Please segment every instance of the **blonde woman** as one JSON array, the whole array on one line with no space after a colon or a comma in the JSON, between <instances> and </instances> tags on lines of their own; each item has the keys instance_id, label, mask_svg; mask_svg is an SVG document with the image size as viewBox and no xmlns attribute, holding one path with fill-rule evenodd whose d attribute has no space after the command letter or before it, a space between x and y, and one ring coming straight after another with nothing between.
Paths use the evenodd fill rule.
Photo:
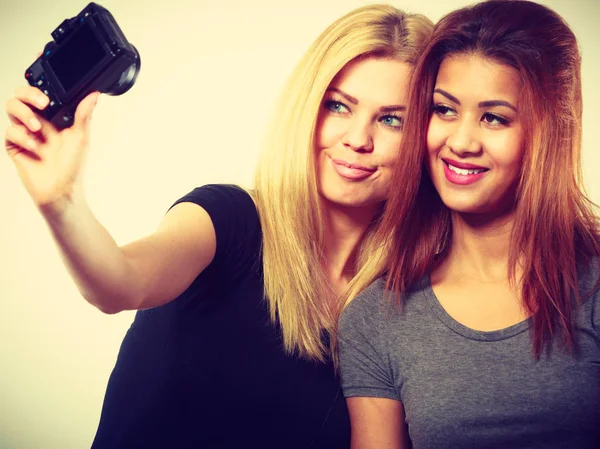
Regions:
<instances>
[{"instance_id":1,"label":"blonde woman","mask_svg":"<svg viewBox=\"0 0 600 449\"><path fill-rule=\"evenodd\" d=\"M6 147L24 184L50 226L70 272L85 299L106 313L139 310L123 344L107 389L101 419L93 448L347 448L349 444L349 417L329 355L328 336L339 310L338 299L370 253L370 240L388 193L391 171L400 144L407 87L414 60L433 25L423 16L409 15L389 6L369 6L353 11L332 24L313 44L292 75L271 130L251 193L234 186L212 185L197 188L176 202L154 234L120 248L89 210L80 184L82 160L87 147L89 122L98 94L92 94L79 105L73 127L59 132L32 111L32 107L44 108L49 100L33 87L22 87L6 106L12 125L6 131Z\"/></svg>"}]
</instances>

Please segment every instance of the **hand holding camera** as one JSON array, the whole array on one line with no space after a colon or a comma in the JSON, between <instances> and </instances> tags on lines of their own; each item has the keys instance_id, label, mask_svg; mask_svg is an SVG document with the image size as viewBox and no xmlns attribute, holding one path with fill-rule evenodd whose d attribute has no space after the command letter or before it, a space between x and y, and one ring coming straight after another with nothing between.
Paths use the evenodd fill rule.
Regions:
<instances>
[{"instance_id":1,"label":"hand holding camera","mask_svg":"<svg viewBox=\"0 0 600 449\"><path fill-rule=\"evenodd\" d=\"M45 45L43 52L25 72L25 77L29 85L17 90L14 97L7 102L6 108L11 124L6 130L5 141L7 152L15 164L25 187L40 208L60 209L78 192L77 184L89 138L88 124L99 94L121 95L133 86L140 68L140 59L137 50L126 39L120 28L109 11L91 2L77 16L65 20L51 33L54 40Z\"/></svg>"},{"instance_id":2,"label":"hand holding camera","mask_svg":"<svg viewBox=\"0 0 600 449\"><path fill-rule=\"evenodd\" d=\"M25 85L16 91L15 96L7 102L7 113L12 124L6 131L6 148L17 169L19 175L27 191L40 208L62 208L64 201L70 201L72 196L77 193L77 185L89 139L89 123L92 112L99 96L97 92L88 95L78 106L74 115L74 125L59 131L53 124L34 112L38 110L44 111L51 100L36 88Z\"/></svg>"},{"instance_id":3,"label":"hand holding camera","mask_svg":"<svg viewBox=\"0 0 600 449\"><path fill-rule=\"evenodd\" d=\"M139 54L133 45L128 42L115 20L108 10L94 3L90 3L75 17L65 20L51 33L54 40L46 45L42 54L25 72L25 77L29 84L38 88L49 97L48 106L39 113L58 128L64 128L72 125L76 106L84 98L92 92L97 91L111 95L121 95L133 86L140 68Z\"/></svg>"}]
</instances>

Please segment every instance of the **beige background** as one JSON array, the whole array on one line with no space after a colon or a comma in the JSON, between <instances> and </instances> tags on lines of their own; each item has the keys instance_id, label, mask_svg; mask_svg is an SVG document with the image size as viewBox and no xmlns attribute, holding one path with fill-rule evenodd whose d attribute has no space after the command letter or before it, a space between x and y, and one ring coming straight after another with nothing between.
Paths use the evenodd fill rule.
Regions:
<instances>
[{"instance_id":1,"label":"beige background","mask_svg":"<svg viewBox=\"0 0 600 449\"><path fill-rule=\"evenodd\" d=\"M86 179L88 197L94 211L118 242L124 243L153 231L172 202L195 186L210 182L250 183L262 132L282 84L301 54L325 26L354 7L368 3L360 0L286 0L184 1L108 0L100 3L109 8L142 56L142 71L134 88L123 97L101 97L94 119L93 138ZM23 189L7 156L0 155L0 396L0 448L78 449L90 446L98 423L104 391L122 338L134 314L104 315L82 300L65 271L45 225ZM0 96L4 102L23 81L23 72L50 37L50 32L65 18L77 14L87 2L71 0L0 0ZM600 3L593 0L548 0L543 2L560 12L572 26L580 40L584 60L583 75L585 104L584 137L584 161L586 181L591 198L600 203L600 154L598 147L600 51L598 26ZM398 0L392 4L408 11L425 13L434 20L452 9L471 3L463 0ZM7 127L7 119L2 112L0 129Z\"/></svg>"}]
</instances>

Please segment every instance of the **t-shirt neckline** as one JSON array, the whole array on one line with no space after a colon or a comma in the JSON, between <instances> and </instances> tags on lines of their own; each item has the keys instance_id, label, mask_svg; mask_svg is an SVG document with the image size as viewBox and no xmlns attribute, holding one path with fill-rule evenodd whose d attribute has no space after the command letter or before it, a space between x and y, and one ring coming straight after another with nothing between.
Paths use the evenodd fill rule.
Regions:
<instances>
[{"instance_id":1,"label":"t-shirt neckline","mask_svg":"<svg viewBox=\"0 0 600 449\"><path fill-rule=\"evenodd\" d=\"M530 317L523 321L502 329L491 331L481 331L470 328L455 320L443 307L436 296L432 288L430 276L428 274L424 279L422 292L427 302L437 317L443 324L456 333L470 339L482 341L499 341L513 337L529 329L533 323L533 319Z\"/></svg>"}]
</instances>

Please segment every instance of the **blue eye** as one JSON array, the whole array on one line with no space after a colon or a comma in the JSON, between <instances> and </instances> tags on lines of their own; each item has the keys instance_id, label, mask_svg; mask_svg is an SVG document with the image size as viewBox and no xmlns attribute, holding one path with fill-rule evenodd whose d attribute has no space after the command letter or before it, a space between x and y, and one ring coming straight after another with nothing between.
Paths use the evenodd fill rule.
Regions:
<instances>
[{"instance_id":1,"label":"blue eye","mask_svg":"<svg viewBox=\"0 0 600 449\"><path fill-rule=\"evenodd\" d=\"M349 112L349 110L347 106L342 103L338 101L332 100L326 100L324 103L325 108L330 111L334 113L344 113Z\"/></svg>"},{"instance_id":2,"label":"blue eye","mask_svg":"<svg viewBox=\"0 0 600 449\"><path fill-rule=\"evenodd\" d=\"M402 128L403 124L403 119L404 118L393 115L385 115L380 118L380 122L389 127L396 128Z\"/></svg>"}]
</instances>

